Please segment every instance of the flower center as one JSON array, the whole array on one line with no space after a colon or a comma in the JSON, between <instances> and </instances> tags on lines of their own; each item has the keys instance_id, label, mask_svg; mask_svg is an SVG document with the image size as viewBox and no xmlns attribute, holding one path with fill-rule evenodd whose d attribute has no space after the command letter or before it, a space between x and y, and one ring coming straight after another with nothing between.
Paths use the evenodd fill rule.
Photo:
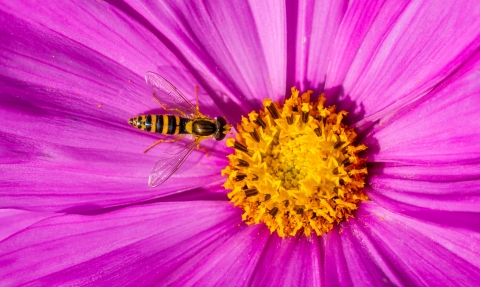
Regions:
<instances>
[{"instance_id":1,"label":"flower center","mask_svg":"<svg viewBox=\"0 0 480 287\"><path fill-rule=\"evenodd\" d=\"M366 159L357 157L358 153L366 149L365 145L353 145L356 135L352 128L345 126L341 121L348 112L342 111L336 113L336 106L324 107L325 99L323 94L314 102L310 102L311 90L299 96L299 91L292 87L292 94L283 106L266 98L263 103L265 108L258 113L254 111L237 126L236 140L232 138L227 139L227 146L235 148L235 153L229 156L229 165L221 173L229 177L223 187L232 190L227 194L235 206L241 207L244 211L242 218L247 224L258 224L263 221L273 234L275 230L280 237L294 236L299 232L308 236L314 231L318 235L331 230L335 225L352 216L359 202L369 198L362 192L367 171L365 165Z\"/></svg>"}]
</instances>

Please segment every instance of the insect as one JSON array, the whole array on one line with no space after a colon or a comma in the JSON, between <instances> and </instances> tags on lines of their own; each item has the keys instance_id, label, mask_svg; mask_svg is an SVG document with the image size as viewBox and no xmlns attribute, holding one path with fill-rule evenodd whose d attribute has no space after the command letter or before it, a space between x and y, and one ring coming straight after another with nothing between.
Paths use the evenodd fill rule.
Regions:
<instances>
[{"instance_id":1,"label":"insect","mask_svg":"<svg viewBox=\"0 0 480 287\"><path fill-rule=\"evenodd\" d=\"M145 76L145 80L152 90L152 94L154 98L169 114L150 114L137 116L129 119L128 123L138 129L159 134L177 136L172 139L160 139L145 150L144 153L160 143L168 142L172 144L161 156L155 164L149 176L148 184L152 187L158 186L165 182L183 163L190 154L194 148L200 149L200 142L208 138L213 138L218 141L223 140L231 128L224 117L211 118L202 114L199 109L198 100L198 87L196 87L196 104L194 107L176 87L163 77L152 72L148 72ZM188 135L193 140L186 143L179 141Z\"/></svg>"}]
</instances>

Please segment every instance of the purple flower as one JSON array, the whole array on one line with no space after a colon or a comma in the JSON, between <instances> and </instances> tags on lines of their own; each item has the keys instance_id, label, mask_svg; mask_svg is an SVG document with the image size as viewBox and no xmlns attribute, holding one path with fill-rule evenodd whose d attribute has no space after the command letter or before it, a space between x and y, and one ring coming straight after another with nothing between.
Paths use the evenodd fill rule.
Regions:
<instances>
[{"instance_id":1,"label":"purple flower","mask_svg":"<svg viewBox=\"0 0 480 287\"><path fill-rule=\"evenodd\" d=\"M480 279L480 119L480 2L473 0L445 1L341 1L268 3L219 1L180 4L161 1L68 1L60 4L49 1L4 1L0 5L0 208L0 286L29 285L134 285L221 286L452 285L475 286ZM221 142L204 141L212 156L206 158L203 151L194 151L182 168L158 189L148 188L147 177L162 147L142 155L142 151L158 138L131 128L126 122L131 116L160 111L142 77L148 70L161 74L194 100L194 85L199 84L201 111L210 116L225 115L232 124L239 123L240 117L260 108L262 99L282 100L294 84L301 90L313 89L316 95L324 91L328 102L349 112L348 123L356 128L360 142L367 145L369 179L365 191L371 201L361 203L354 217L325 235L282 239L262 225L245 226L241 219L241 211L228 201L220 172L229 163L225 156L232 151Z\"/></svg>"}]
</instances>

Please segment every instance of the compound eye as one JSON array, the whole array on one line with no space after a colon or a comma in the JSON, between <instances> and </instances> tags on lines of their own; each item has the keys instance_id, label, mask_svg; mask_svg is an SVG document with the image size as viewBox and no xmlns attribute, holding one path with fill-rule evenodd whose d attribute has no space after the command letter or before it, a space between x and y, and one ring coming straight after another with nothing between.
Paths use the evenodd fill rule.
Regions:
<instances>
[{"instance_id":1,"label":"compound eye","mask_svg":"<svg viewBox=\"0 0 480 287\"><path fill-rule=\"evenodd\" d=\"M215 117L217 127L221 127L223 130L223 128L227 123L225 118L223 117L217 117L216 119Z\"/></svg>"},{"instance_id":2,"label":"compound eye","mask_svg":"<svg viewBox=\"0 0 480 287\"><path fill-rule=\"evenodd\" d=\"M216 127L217 129L214 135L214 138L218 141L223 140L227 134L223 133L224 129L224 126L227 124L225 118L221 117L217 117L216 119L215 117L216 123Z\"/></svg>"},{"instance_id":3,"label":"compound eye","mask_svg":"<svg viewBox=\"0 0 480 287\"><path fill-rule=\"evenodd\" d=\"M226 134L217 131L214 135L215 140L219 141L224 139L226 135Z\"/></svg>"}]
</instances>

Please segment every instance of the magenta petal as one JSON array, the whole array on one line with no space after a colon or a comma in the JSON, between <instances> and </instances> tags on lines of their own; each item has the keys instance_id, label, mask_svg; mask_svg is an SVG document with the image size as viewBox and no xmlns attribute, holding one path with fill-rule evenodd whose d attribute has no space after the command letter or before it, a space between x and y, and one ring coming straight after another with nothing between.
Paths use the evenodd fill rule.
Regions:
<instances>
[{"instance_id":1,"label":"magenta petal","mask_svg":"<svg viewBox=\"0 0 480 287\"><path fill-rule=\"evenodd\" d=\"M448 80L431 93L427 101L420 101L399 117L390 120L386 119L382 126L377 126L373 132L371 140L365 143L372 146L372 152L368 152L369 161L380 162L413 163L413 164L476 163L480 162L480 123L478 119L480 103L480 77L478 73L480 66L480 55L479 53L458 70L452 78Z\"/></svg>"},{"instance_id":2,"label":"magenta petal","mask_svg":"<svg viewBox=\"0 0 480 287\"><path fill-rule=\"evenodd\" d=\"M378 204L391 211L411 216L423 220L428 220L446 226L462 226L466 228L473 228L479 230L477 224L480 217L478 206L480 206L480 167L477 163L473 165L447 165L415 166L396 166L386 167L374 166L370 171L369 185L366 190L369 197Z\"/></svg>"},{"instance_id":3,"label":"magenta petal","mask_svg":"<svg viewBox=\"0 0 480 287\"><path fill-rule=\"evenodd\" d=\"M178 51L182 54L184 64L190 63L193 68L199 71L198 75L207 79L214 78L226 94L226 99L218 98L219 102L224 100L229 104L224 106L234 115L236 121L240 120L240 115L248 113L254 108L258 109L261 104L261 98L268 96L277 99L284 96L285 86L285 46L285 11L283 6L252 2L209 1L197 2L193 1L177 2L128 1L131 3L113 3L119 10L134 15L140 14L149 25L153 25L171 49Z\"/></svg>"},{"instance_id":4,"label":"magenta petal","mask_svg":"<svg viewBox=\"0 0 480 287\"><path fill-rule=\"evenodd\" d=\"M125 208L114 212L93 216L65 215L45 220L34 225L0 243L0 276L3 285L22 285L27 283L37 285L107 285L111 286L126 285L167 285L177 282L182 282L182 286L199 284L204 286L218 284L225 286L246 285L255 269L256 264L268 236L258 235L259 228L240 225L240 210L227 203L196 202L166 203Z\"/></svg>"},{"instance_id":5,"label":"magenta petal","mask_svg":"<svg viewBox=\"0 0 480 287\"><path fill-rule=\"evenodd\" d=\"M0 190L0 207L57 211L61 210L82 211L132 203L216 183L221 179L219 166L224 166L227 161L225 143L204 143L212 155L206 159L204 151L194 151L183 167L160 189L150 189L147 184L149 172L162 150L162 146L144 155L143 150L156 141L158 137L135 129L127 124L127 119L135 115L160 110L151 96L143 78L144 70L140 75L132 71L136 65L130 62L136 60L145 68L147 62L175 63L175 56L167 53L160 55L131 57L134 47L117 50L110 46L112 42L136 41L138 45L152 50L163 45L137 23L118 20L115 11L106 8L104 25L116 28L115 32L104 34L104 29L94 29L98 24L98 15L103 8L93 3L78 6L72 1L62 6L62 12L55 8L33 13L16 1L9 3L16 16L1 10L0 54L2 58L0 73L0 119L2 123L0 130L0 169L3 184ZM72 33L80 26L76 21L84 21L84 27L97 33ZM67 12L75 15L67 18L70 22L58 25L56 19L64 18ZM116 59L122 57L129 60L120 64ZM77 19L78 10L86 15ZM97 42L106 44L99 47Z\"/></svg>"},{"instance_id":6,"label":"magenta petal","mask_svg":"<svg viewBox=\"0 0 480 287\"><path fill-rule=\"evenodd\" d=\"M94 118L101 114L111 116L110 122L114 122L114 116L122 117L122 123L135 114L162 110L153 99L143 77L148 70L161 73L180 89L192 102L195 100L194 85L200 85L200 96L203 112L211 116L217 116L225 110L218 108L227 100L215 94L221 92L215 84L217 80L210 77L193 76L199 72L182 58L182 54L175 50L138 12L132 15L105 2L99 3L87 3L72 1L65 2L61 7L50 2L40 6L27 0L6 3L0 10L2 27L0 34L0 52L2 56L0 78L23 89L31 88L23 93L19 92L17 101L33 108L39 106L44 102L72 108L80 108ZM52 95L36 95L45 90ZM65 19L61 23L57 19ZM96 109L100 104L102 109Z\"/></svg>"},{"instance_id":7,"label":"magenta petal","mask_svg":"<svg viewBox=\"0 0 480 287\"><path fill-rule=\"evenodd\" d=\"M379 1L352 2L349 6L337 35L327 75L326 88L326 98L340 96L340 100L334 101L342 108L354 114L350 116L353 121L373 122L392 113L397 109L425 95L431 89L446 78L473 55L480 44L480 2L467 0L444 3L432 1L393 1L377 0Z\"/></svg>"},{"instance_id":8,"label":"magenta petal","mask_svg":"<svg viewBox=\"0 0 480 287\"><path fill-rule=\"evenodd\" d=\"M83 212L106 207L133 203L156 197L179 193L183 191L202 187L207 197L211 190L218 194L218 188L224 181L220 174L220 166L227 164L225 156L212 152L210 157L206 159L204 151L195 151L178 171L164 185L154 190L147 185L148 175L156 159L155 155L161 152L161 148L146 155L141 154L141 149L137 153L106 150L102 150L101 144L105 137L96 137L92 135L90 142L87 137L86 145L91 143L94 147L84 148L67 146L71 144L77 144L80 139L76 136L72 136L70 141L65 141L60 144L51 143L33 135L31 142L39 146L34 147L39 151L32 154L30 150L22 150L11 153L6 158L10 160L10 164L0 165L0 171L3 185L0 189L0 206L4 208L16 208L36 210ZM0 150L8 151L12 144L21 142L26 138L14 137L6 143L0 141ZM75 130L72 124L70 132L74 134ZM227 200L224 189L222 199ZM89 134L83 134L84 139ZM70 128L65 124L64 129ZM131 143L136 147L139 145ZM46 132L50 132L47 127Z\"/></svg>"},{"instance_id":9,"label":"magenta petal","mask_svg":"<svg viewBox=\"0 0 480 287\"><path fill-rule=\"evenodd\" d=\"M287 53L288 57L287 68L287 96L289 95L291 86L296 85L298 89L303 90L312 89L316 92L321 92L325 83L329 60L331 60L330 55L335 48L334 41L348 5L348 1L330 1L314 1L307 0L303 1L287 1L287 26L288 30Z\"/></svg>"},{"instance_id":10,"label":"magenta petal","mask_svg":"<svg viewBox=\"0 0 480 287\"><path fill-rule=\"evenodd\" d=\"M150 95L143 79L144 74L148 71L154 71L160 73L181 89L190 100L194 100L194 84L213 85L218 80L205 77L195 78L190 73L199 73L183 57L179 50L173 48L143 16L137 13L131 14L106 2L85 3L81 1L67 1L60 7L54 3L45 3L40 6L32 0L21 0L4 4L1 10L2 16L1 52L6 54L2 60L2 65L13 66L1 73L20 80L37 84L53 89L59 89L93 99L91 105L101 103L105 106L114 103L115 107L132 112L140 111L144 112L157 106ZM204 112L212 112L215 117L219 110L216 102L206 92L201 98L205 103Z\"/></svg>"},{"instance_id":11,"label":"magenta petal","mask_svg":"<svg viewBox=\"0 0 480 287\"><path fill-rule=\"evenodd\" d=\"M115 127L105 122L96 124L78 113L77 120L59 117L60 110L47 117L37 117L26 113L22 116L37 132L31 133L24 129L17 129L14 115L22 106L16 106L10 110L3 110L0 118L10 124L4 127L7 131L0 140L0 153L4 155L0 161L7 164L0 165L3 185L0 189L0 206L4 208L13 208L56 211L65 210L78 212L125 204L129 204L156 197L163 196L199 187L216 189L224 181L220 174L221 166L225 166L227 160L222 150L223 143L216 143L213 149L212 142L202 145L209 148L211 156L207 158L204 151L194 151L184 164L161 188L153 189L147 185L148 175L154 163L166 146L161 146L147 154L142 154L144 147L138 142L153 143L156 139L127 128ZM61 128L54 123L62 123ZM60 142L58 134L62 134Z\"/></svg>"},{"instance_id":12,"label":"magenta petal","mask_svg":"<svg viewBox=\"0 0 480 287\"><path fill-rule=\"evenodd\" d=\"M302 238L287 238L283 239L277 236L277 234L267 235L269 238L268 244L262 254L261 259L257 264L256 269L250 284L253 286L321 286L322 278L322 253L324 252L319 243L318 237L314 236L310 238L300 237Z\"/></svg>"},{"instance_id":13,"label":"magenta petal","mask_svg":"<svg viewBox=\"0 0 480 287\"><path fill-rule=\"evenodd\" d=\"M225 232L221 232L214 234L204 242L197 239L192 240L189 246L187 242L187 247L191 246L192 255L179 251L184 246L180 246L166 254L167 260L174 257L178 263L176 267L172 266L175 271L169 274L165 270L165 277L158 281L160 285L166 286L172 284L180 286L249 286L253 276L257 273L258 266L269 237L268 232L260 225L248 227L242 223L238 223L230 226L224 226ZM240 221L239 214L234 218Z\"/></svg>"},{"instance_id":14,"label":"magenta petal","mask_svg":"<svg viewBox=\"0 0 480 287\"><path fill-rule=\"evenodd\" d=\"M352 220L345 224L345 228L337 228L323 236L325 250L324 269L326 286L401 286L400 282L393 271L389 269L389 265L382 261L382 256L375 247L376 243L371 241L366 237L355 229L355 222Z\"/></svg>"},{"instance_id":15,"label":"magenta petal","mask_svg":"<svg viewBox=\"0 0 480 287\"><path fill-rule=\"evenodd\" d=\"M322 238L325 249L324 262L324 268L325 280L326 286L354 286L354 282L352 282L351 276L348 269L346 264L345 251L343 250L341 238L342 238L338 232L339 228L334 228L329 234L325 234Z\"/></svg>"},{"instance_id":16,"label":"magenta petal","mask_svg":"<svg viewBox=\"0 0 480 287\"><path fill-rule=\"evenodd\" d=\"M0 241L31 225L44 219L56 215L51 213L45 213L26 211L22 210L8 209L0 209Z\"/></svg>"},{"instance_id":17,"label":"magenta petal","mask_svg":"<svg viewBox=\"0 0 480 287\"><path fill-rule=\"evenodd\" d=\"M336 273L350 285L367 284L389 284L397 286L425 286L444 285L475 286L480 278L480 264L478 260L480 237L478 231L455 228L449 228L409 218L386 210L371 201L362 204L354 219L342 224L340 235L331 233L334 239L326 238L326 247L327 253L325 261L332 259L328 265L335 268L336 264L334 254L335 250L342 250L343 254L339 256L343 261L338 272L329 276L329 269L325 270L327 277L327 285L337 282L334 277ZM328 250L332 251L329 256Z\"/></svg>"}]
</instances>

